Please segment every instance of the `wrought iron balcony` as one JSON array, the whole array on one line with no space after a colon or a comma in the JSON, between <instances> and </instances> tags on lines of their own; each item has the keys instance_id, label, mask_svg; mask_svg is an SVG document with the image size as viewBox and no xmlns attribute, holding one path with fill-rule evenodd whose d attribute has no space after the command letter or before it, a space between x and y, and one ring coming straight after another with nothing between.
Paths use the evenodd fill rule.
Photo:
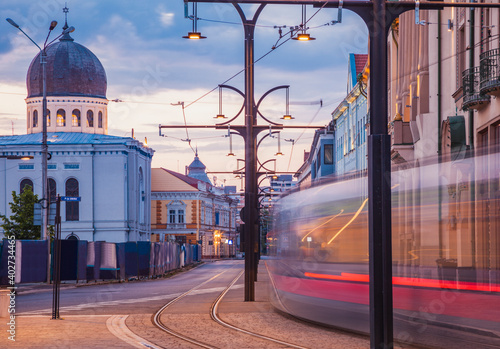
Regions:
<instances>
[{"instance_id":1,"label":"wrought iron balcony","mask_svg":"<svg viewBox=\"0 0 500 349\"><path fill-rule=\"evenodd\" d=\"M480 67L474 67L464 71L462 74L463 98L462 110L475 109L479 109L485 105L490 99L490 95L485 95L480 93Z\"/></svg>"},{"instance_id":2,"label":"wrought iron balcony","mask_svg":"<svg viewBox=\"0 0 500 349\"><path fill-rule=\"evenodd\" d=\"M480 92L483 94L500 95L500 49L496 48L485 52L480 55Z\"/></svg>"}]
</instances>

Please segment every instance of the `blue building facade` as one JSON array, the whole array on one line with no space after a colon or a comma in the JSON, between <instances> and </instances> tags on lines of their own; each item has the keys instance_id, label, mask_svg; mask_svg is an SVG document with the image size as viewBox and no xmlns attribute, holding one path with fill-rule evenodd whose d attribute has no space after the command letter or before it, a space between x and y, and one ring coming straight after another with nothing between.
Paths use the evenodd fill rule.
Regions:
<instances>
[{"instance_id":1,"label":"blue building facade","mask_svg":"<svg viewBox=\"0 0 500 349\"><path fill-rule=\"evenodd\" d=\"M369 123L366 87L365 67L367 62L367 55L350 54L348 66L347 95L332 113L332 122L324 129L316 130L309 155L301 169L310 166L310 180L314 181L326 176L336 175L337 176L367 170L367 149L366 142Z\"/></svg>"}]
</instances>

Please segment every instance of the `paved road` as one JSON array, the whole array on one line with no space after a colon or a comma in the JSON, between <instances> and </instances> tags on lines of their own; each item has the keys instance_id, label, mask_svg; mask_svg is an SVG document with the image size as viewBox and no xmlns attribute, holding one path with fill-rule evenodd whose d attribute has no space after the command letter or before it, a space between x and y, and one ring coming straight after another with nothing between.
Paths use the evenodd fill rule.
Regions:
<instances>
[{"instance_id":1,"label":"paved road","mask_svg":"<svg viewBox=\"0 0 500 349\"><path fill-rule=\"evenodd\" d=\"M243 266L243 261L236 260L212 263L207 263L188 272L181 273L167 279L160 279L136 282L107 284L61 289L60 312L61 316L70 315L80 315L133 314L153 313L170 300L176 297L221 271L233 268L242 270ZM50 314L52 305L52 291L42 293L20 294L16 300L16 314L21 315L35 315ZM216 291L208 289L201 289L198 293Z\"/></svg>"},{"instance_id":2,"label":"paved road","mask_svg":"<svg viewBox=\"0 0 500 349\"><path fill-rule=\"evenodd\" d=\"M162 315L162 321L187 335L203 341L216 348L281 348L288 347L239 333L212 322L208 310L211 302L244 267L243 261L220 261L204 264L187 272L181 273L167 279L115 284L65 288L61 290L61 317L65 320L50 320L52 296L51 290L16 296L16 342L8 340L4 325L0 327L0 348L155 348L196 348L196 346L167 334L152 324L152 315L172 299L216 275L218 276L195 291ZM311 325L277 313L269 303L268 292L269 283L265 263L261 263L259 270L259 280L256 284L256 302L243 302L243 277L239 279L223 300L220 309L222 319L252 332L260 333L308 348L369 348L369 338L361 336Z\"/></svg>"}]
</instances>

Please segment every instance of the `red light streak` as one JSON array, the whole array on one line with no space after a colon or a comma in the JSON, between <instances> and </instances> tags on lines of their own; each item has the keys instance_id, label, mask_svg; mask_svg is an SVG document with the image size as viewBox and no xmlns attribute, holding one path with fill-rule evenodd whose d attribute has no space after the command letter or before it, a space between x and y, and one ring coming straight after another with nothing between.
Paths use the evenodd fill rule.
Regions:
<instances>
[{"instance_id":1,"label":"red light streak","mask_svg":"<svg viewBox=\"0 0 500 349\"><path fill-rule=\"evenodd\" d=\"M442 289L442 288L462 290L493 292L500 292L500 285L493 284L493 285L481 283L455 281L431 279L397 277L393 277L393 285L433 288L437 288ZM364 274L344 273L343 272L338 275L324 274L305 272L304 275L311 278L331 280L355 282L362 282L369 283L369 275Z\"/></svg>"}]
</instances>

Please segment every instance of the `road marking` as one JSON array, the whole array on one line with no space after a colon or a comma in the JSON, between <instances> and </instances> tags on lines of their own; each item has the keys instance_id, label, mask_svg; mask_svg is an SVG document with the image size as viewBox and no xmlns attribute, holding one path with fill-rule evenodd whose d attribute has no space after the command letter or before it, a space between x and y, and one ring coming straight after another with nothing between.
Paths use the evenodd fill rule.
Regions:
<instances>
[{"instance_id":1,"label":"road marking","mask_svg":"<svg viewBox=\"0 0 500 349\"><path fill-rule=\"evenodd\" d=\"M108 301L89 303L85 303L77 305L60 307L60 311L74 311L98 307L118 305L140 303L146 302L157 301L179 297L183 293L175 293L173 294L156 296L143 298L125 299L113 301ZM218 287L214 288L201 289L195 290L188 295L189 296L205 294L207 293L220 292L225 289L223 287ZM46 313L49 313L53 310L51 309L45 309L33 311L19 313L18 315L23 316L30 315L34 315ZM243 285L235 285L232 289L243 288Z\"/></svg>"},{"instance_id":2,"label":"road marking","mask_svg":"<svg viewBox=\"0 0 500 349\"><path fill-rule=\"evenodd\" d=\"M159 347L132 332L127 326L125 322L128 316L129 315L113 315L107 319L106 324L109 331L118 338L123 341L137 348L143 348L162 349Z\"/></svg>"}]
</instances>

